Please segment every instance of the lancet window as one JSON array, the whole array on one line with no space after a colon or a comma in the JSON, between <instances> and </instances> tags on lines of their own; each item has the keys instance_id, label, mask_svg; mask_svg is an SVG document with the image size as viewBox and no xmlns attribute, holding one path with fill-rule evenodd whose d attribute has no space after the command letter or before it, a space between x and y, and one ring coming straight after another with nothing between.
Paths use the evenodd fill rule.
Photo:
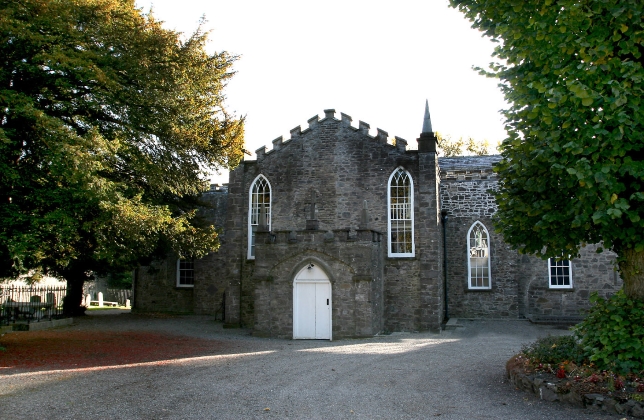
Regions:
<instances>
[{"instance_id":1,"label":"lancet window","mask_svg":"<svg viewBox=\"0 0 644 420\"><path fill-rule=\"evenodd\" d=\"M490 248L489 235L487 230L481 222L477 221L469 229L467 238L468 260L468 287L471 289L491 289L490 253Z\"/></svg>"},{"instance_id":2,"label":"lancet window","mask_svg":"<svg viewBox=\"0 0 644 420\"><path fill-rule=\"evenodd\" d=\"M255 259L255 238L256 232L260 224L260 216L263 215L265 225L270 231L271 223L271 187L269 182L263 175L259 175L253 182L249 190L248 238L248 259Z\"/></svg>"},{"instance_id":3,"label":"lancet window","mask_svg":"<svg viewBox=\"0 0 644 420\"><path fill-rule=\"evenodd\" d=\"M389 209L388 226L388 255L391 257L411 257L415 255L414 242L413 195L413 181L409 173L402 168L397 168L392 174L389 179L388 186L388 205Z\"/></svg>"}]
</instances>

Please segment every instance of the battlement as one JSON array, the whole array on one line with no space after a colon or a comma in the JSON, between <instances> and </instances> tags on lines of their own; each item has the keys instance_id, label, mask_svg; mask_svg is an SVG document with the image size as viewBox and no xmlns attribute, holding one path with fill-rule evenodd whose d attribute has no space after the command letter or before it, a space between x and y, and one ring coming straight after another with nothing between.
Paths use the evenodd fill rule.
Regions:
<instances>
[{"instance_id":1,"label":"battlement","mask_svg":"<svg viewBox=\"0 0 644 420\"><path fill-rule=\"evenodd\" d=\"M439 158L439 163L441 179L446 180L450 179L462 181L489 179L496 178L496 174L493 170L493 165L501 160L501 156L497 155L491 155L487 156L472 156L450 157L443 157Z\"/></svg>"},{"instance_id":2,"label":"battlement","mask_svg":"<svg viewBox=\"0 0 644 420\"><path fill-rule=\"evenodd\" d=\"M370 124L363 121L358 121L358 127L354 127L352 124L353 119L350 115L340 112L340 120L335 117L336 113L335 109L324 109L324 118L320 119L319 115L315 115L307 120L308 127L304 131L300 125L290 129L290 139L284 139L282 135L272 141L272 149L268 150L266 146L262 146L255 151L256 157L258 161L263 159L268 155L275 151L279 150L291 141L302 137L308 133L317 129L326 121L339 121L342 126L367 136L377 142L384 145L388 145L397 149L401 152L406 152L408 143L406 140L399 137L390 138L388 132L379 128L376 129L376 135L372 136L369 132L371 128Z\"/></svg>"}]
</instances>

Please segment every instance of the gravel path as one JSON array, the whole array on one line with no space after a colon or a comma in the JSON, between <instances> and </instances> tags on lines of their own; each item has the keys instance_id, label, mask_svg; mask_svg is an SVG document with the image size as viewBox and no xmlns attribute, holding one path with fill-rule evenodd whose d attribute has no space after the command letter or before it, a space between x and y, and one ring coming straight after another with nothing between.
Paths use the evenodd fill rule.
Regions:
<instances>
[{"instance_id":1,"label":"gravel path","mask_svg":"<svg viewBox=\"0 0 644 420\"><path fill-rule=\"evenodd\" d=\"M209 317L155 317L126 314L116 315L106 312L78 319L70 329L88 330L152 331L227 342L227 353L180 360L64 371L46 371L10 374L0 372L0 419L242 419L251 418L274 419L290 418L311 419L411 419L439 417L443 419L601 419L622 418L559 403L541 401L510 386L504 376L505 362L525 344L547 334L561 334L566 331L552 327L533 325L525 321L459 321L462 327L441 333L396 334L366 339L342 340L333 342L255 338L243 330L225 330Z\"/></svg>"}]
</instances>

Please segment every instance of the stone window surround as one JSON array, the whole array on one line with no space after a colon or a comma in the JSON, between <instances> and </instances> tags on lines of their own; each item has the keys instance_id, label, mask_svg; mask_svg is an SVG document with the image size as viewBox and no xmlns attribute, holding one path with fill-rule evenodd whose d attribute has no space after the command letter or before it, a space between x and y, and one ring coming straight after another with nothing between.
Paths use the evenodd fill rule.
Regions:
<instances>
[{"instance_id":1,"label":"stone window surround","mask_svg":"<svg viewBox=\"0 0 644 420\"><path fill-rule=\"evenodd\" d=\"M178 258L176 265L176 288L194 288L194 260L185 260ZM182 273L186 273L190 271L192 274L192 278L193 284L183 283L182 280ZM186 268L181 268L182 262L185 264L187 263L190 267Z\"/></svg>"},{"instance_id":2,"label":"stone window surround","mask_svg":"<svg viewBox=\"0 0 644 420\"><path fill-rule=\"evenodd\" d=\"M414 217L414 186L413 179L410 172L400 165L390 174L387 184L387 207L388 211L387 224L388 232L387 236L388 258L411 258L415 257ZM409 181L409 211L410 215L409 220L411 228L411 252L407 253L396 253L392 252L391 237L392 230L391 205L391 184L394 177L400 170L405 173Z\"/></svg>"},{"instance_id":3,"label":"stone window surround","mask_svg":"<svg viewBox=\"0 0 644 420\"><path fill-rule=\"evenodd\" d=\"M472 291L486 291L492 289L491 262L491 240L489 232L484 224L480 220L476 220L469 228L467 234L467 290ZM472 231L479 224L483 229L487 242L486 246L487 252L486 258L487 260L487 286L472 286L472 281L471 272L472 268L471 246L470 236Z\"/></svg>"},{"instance_id":4,"label":"stone window surround","mask_svg":"<svg viewBox=\"0 0 644 420\"><path fill-rule=\"evenodd\" d=\"M266 209L267 213L267 226L270 231L271 221L272 197L272 186L267 177L260 173L252 182L249 189L248 214L248 222L247 229L248 227L247 260L254 260L255 256L253 250L254 245L253 243L254 235L253 228L256 224L252 223L253 207L253 193L258 181L263 180L268 188L269 198L268 208Z\"/></svg>"},{"instance_id":5,"label":"stone window surround","mask_svg":"<svg viewBox=\"0 0 644 420\"><path fill-rule=\"evenodd\" d=\"M572 263L570 259L560 261L558 262L568 261L568 275L563 277L565 281L566 279L568 284L560 285L553 285L552 280L553 282L552 273L552 268L557 266L557 261L553 261L553 258L549 258L547 261L548 267L547 265L548 271L548 288L552 290L573 290L573 267ZM553 266L553 262L555 265Z\"/></svg>"}]
</instances>

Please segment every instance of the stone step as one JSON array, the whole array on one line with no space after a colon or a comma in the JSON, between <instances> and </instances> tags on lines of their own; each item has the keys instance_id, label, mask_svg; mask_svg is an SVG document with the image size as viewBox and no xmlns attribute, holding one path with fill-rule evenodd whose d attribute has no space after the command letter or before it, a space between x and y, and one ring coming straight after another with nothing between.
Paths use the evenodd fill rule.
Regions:
<instances>
[{"instance_id":1,"label":"stone step","mask_svg":"<svg viewBox=\"0 0 644 420\"><path fill-rule=\"evenodd\" d=\"M453 330L459 327L463 327L463 325L459 324L458 323L458 318L450 318L445 325L444 329L447 330Z\"/></svg>"}]
</instances>

